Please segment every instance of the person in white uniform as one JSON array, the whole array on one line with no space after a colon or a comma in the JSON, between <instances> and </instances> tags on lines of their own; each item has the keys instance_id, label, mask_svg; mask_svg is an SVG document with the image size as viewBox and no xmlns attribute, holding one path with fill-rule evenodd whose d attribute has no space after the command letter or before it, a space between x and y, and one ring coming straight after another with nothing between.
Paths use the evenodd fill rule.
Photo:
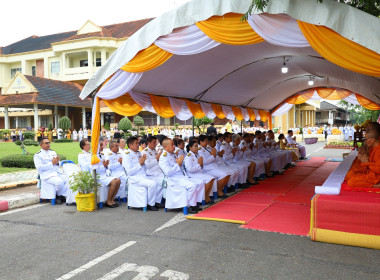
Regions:
<instances>
[{"instance_id":1,"label":"person in white uniform","mask_svg":"<svg viewBox=\"0 0 380 280\"><path fill-rule=\"evenodd\" d=\"M300 157L301 160L306 158L306 150L304 146L300 145L296 142L295 137L293 137L293 132L292 130L288 130L288 136L286 138L287 142L290 146L297 147L299 149Z\"/></svg>"},{"instance_id":2,"label":"person in white uniform","mask_svg":"<svg viewBox=\"0 0 380 280\"><path fill-rule=\"evenodd\" d=\"M113 201L117 193L121 183L120 179L115 177L107 176L106 171L108 166L109 160L102 160L98 165L91 166L91 155L90 151L91 147L90 143L86 140L81 140L80 145L82 152L78 156L78 163L82 171L87 171L91 172L92 168L96 169L96 172L99 177L99 181L101 186L98 190L98 201L102 202L106 202L105 206L110 208L114 208L120 206ZM103 150L103 144L104 143L100 142L100 147L99 151L102 152Z\"/></svg>"},{"instance_id":3,"label":"person in white uniform","mask_svg":"<svg viewBox=\"0 0 380 280\"><path fill-rule=\"evenodd\" d=\"M78 140L78 133L75 128L73 131L73 140L76 141Z\"/></svg>"},{"instance_id":4,"label":"person in white uniform","mask_svg":"<svg viewBox=\"0 0 380 280\"><path fill-rule=\"evenodd\" d=\"M202 180L205 185L205 204L215 204L210 198L210 193L214 185L215 177L203 172L204 162L204 158L198 154L198 143L192 139L187 147L188 154L186 156L184 160L184 165L187 175L191 178L196 178Z\"/></svg>"},{"instance_id":5,"label":"person in white uniform","mask_svg":"<svg viewBox=\"0 0 380 280\"><path fill-rule=\"evenodd\" d=\"M119 145L115 142L117 141L111 141L109 145L111 153L109 155L109 163L108 167L111 173L112 178L113 177L120 178L121 182L117 195L118 198L123 199L124 202L126 202L127 193L126 189L126 185L127 177L124 170L122 163L123 158L121 153L119 153Z\"/></svg>"},{"instance_id":6,"label":"person in white uniform","mask_svg":"<svg viewBox=\"0 0 380 280\"><path fill-rule=\"evenodd\" d=\"M204 135L200 135L198 140L199 148L198 152L199 156L203 157L203 172L209 174L217 179L217 186L216 190L219 198L227 198L223 192L223 188L226 186L231 188L236 186L232 185L228 185L231 175L235 172L230 169L224 168L226 167L221 167L217 165L217 152L215 148L208 146L208 137Z\"/></svg>"},{"instance_id":7,"label":"person in white uniform","mask_svg":"<svg viewBox=\"0 0 380 280\"><path fill-rule=\"evenodd\" d=\"M59 204L66 201L67 190L69 186L69 177L59 171L59 164L60 160L55 151L50 150L50 141L43 138L40 143L41 150L34 155L34 163L42 181L44 181L49 184L54 185L55 190L56 194L56 203Z\"/></svg>"},{"instance_id":8,"label":"person in white uniform","mask_svg":"<svg viewBox=\"0 0 380 280\"><path fill-rule=\"evenodd\" d=\"M159 152L156 151L157 140L157 136L149 136L147 139L147 147L140 153L144 156L146 156L145 164L145 168L146 174L148 178L156 182L156 199L155 201L157 206L160 207L162 206L161 202L163 197L166 198L166 194L163 189L164 175L159 165L159 159L162 153L161 151Z\"/></svg>"},{"instance_id":9,"label":"person in white uniform","mask_svg":"<svg viewBox=\"0 0 380 280\"><path fill-rule=\"evenodd\" d=\"M257 181L259 177L266 172L265 167L265 161L262 159L253 157L253 153L252 148L253 150L253 145L250 140L251 138L249 133L245 133L239 145L239 147L242 151L245 147L245 151L243 153L243 159L245 160L254 162L256 165L254 177L255 177Z\"/></svg>"},{"instance_id":10,"label":"person in white uniform","mask_svg":"<svg viewBox=\"0 0 380 280\"><path fill-rule=\"evenodd\" d=\"M123 138L119 138L118 137L117 142L119 145L119 151L123 156L127 150L128 152L128 147L126 147L126 143L124 139Z\"/></svg>"},{"instance_id":11,"label":"person in white uniform","mask_svg":"<svg viewBox=\"0 0 380 280\"><path fill-rule=\"evenodd\" d=\"M175 146L173 140L169 139L165 139L163 143L164 152L160 155L159 164L163 172L167 177L169 187L173 189L173 194L171 197L172 191L168 192L166 199L166 208L177 208L182 207L189 206L189 213L194 214L198 212L197 201L197 184L190 180L185 174L182 167L184 156L177 157L174 153ZM186 197L186 205L183 204L182 198L185 193Z\"/></svg>"},{"instance_id":12,"label":"person in white uniform","mask_svg":"<svg viewBox=\"0 0 380 280\"><path fill-rule=\"evenodd\" d=\"M88 133L87 126L83 131L83 138L84 140L88 140Z\"/></svg>"},{"instance_id":13,"label":"person in white uniform","mask_svg":"<svg viewBox=\"0 0 380 280\"><path fill-rule=\"evenodd\" d=\"M155 204L156 196L156 182L148 178L146 174L145 167L146 155L142 155L139 151L139 141L137 137L132 136L127 139L127 144L129 148L123 156L123 166L126 171L127 169L128 183L128 206L135 207L146 207L147 205L148 210L157 211L158 209Z\"/></svg>"},{"instance_id":14,"label":"person in white uniform","mask_svg":"<svg viewBox=\"0 0 380 280\"><path fill-rule=\"evenodd\" d=\"M82 141L83 137L83 131L81 127L78 133L79 142Z\"/></svg>"}]
</instances>

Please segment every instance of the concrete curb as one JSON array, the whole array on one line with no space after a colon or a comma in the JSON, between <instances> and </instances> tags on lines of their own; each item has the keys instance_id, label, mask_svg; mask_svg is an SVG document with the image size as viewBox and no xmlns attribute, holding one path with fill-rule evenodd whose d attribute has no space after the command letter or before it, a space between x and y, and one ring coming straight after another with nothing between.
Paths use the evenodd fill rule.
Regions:
<instances>
[{"instance_id":1,"label":"concrete curb","mask_svg":"<svg viewBox=\"0 0 380 280\"><path fill-rule=\"evenodd\" d=\"M25 193L23 194L13 195L1 197L0 204L0 211L6 211L6 210L18 208L27 206L39 203L40 199L40 194L38 193Z\"/></svg>"},{"instance_id":2,"label":"concrete curb","mask_svg":"<svg viewBox=\"0 0 380 280\"><path fill-rule=\"evenodd\" d=\"M37 179L33 179L31 180L23 181L10 183L2 184L0 184L0 191L3 190L5 190L20 187L28 185L37 184L38 182L38 180Z\"/></svg>"}]
</instances>

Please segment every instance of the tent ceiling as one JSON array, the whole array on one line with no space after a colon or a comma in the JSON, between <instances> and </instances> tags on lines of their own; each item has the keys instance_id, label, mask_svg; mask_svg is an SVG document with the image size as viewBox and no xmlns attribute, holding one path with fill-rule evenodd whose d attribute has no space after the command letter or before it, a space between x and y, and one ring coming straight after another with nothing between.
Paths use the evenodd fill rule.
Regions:
<instances>
[{"instance_id":1,"label":"tent ceiling","mask_svg":"<svg viewBox=\"0 0 380 280\"><path fill-rule=\"evenodd\" d=\"M380 86L380 79L356 73L342 68L320 57L311 47L305 48L289 48L272 45L266 42L257 44L244 46L221 45L204 53L190 56L174 56L161 66L146 72L134 88L136 91L166 96L190 98L209 102L239 106L245 106L262 109L271 110L278 104L288 97L298 92L309 88L307 82L310 76L316 76L313 87L335 87L347 89L380 103L380 99L373 95ZM285 74L281 73L281 69L284 57L290 58L287 64L289 71Z\"/></svg>"}]
</instances>

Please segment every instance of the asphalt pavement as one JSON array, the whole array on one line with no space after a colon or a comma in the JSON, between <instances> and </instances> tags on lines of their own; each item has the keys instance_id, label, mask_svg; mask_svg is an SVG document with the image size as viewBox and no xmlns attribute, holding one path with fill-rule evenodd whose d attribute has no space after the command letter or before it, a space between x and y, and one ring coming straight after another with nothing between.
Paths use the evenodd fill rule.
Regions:
<instances>
[{"instance_id":1,"label":"asphalt pavement","mask_svg":"<svg viewBox=\"0 0 380 280\"><path fill-rule=\"evenodd\" d=\"M143 213L140 209L127 210L126 203L115 209L104 209L94 212L77 212L75 206L41 204L0 213L0 279L152 279L157 280L168 279L172 280L193 279L205 280L210 279L373 279L380 279L380 251L369 249L314 242L307 237L272 233L240 228L239 225L221 222L186 220L180 211L163 211ZM307 146L307 153L311 156L324 156L338 159L347 150L321 150L322 143Z\"/></svg>"}]
</instances>

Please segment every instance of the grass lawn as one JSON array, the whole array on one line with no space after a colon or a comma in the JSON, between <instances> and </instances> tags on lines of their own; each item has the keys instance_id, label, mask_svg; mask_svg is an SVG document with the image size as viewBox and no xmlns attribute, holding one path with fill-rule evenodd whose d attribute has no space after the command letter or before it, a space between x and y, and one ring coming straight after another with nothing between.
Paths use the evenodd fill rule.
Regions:
<instances>
[{"instance_id":1,"label":"grass lawn","mask_svg":"<svg viewBox=\"0 0 380 280\"><path fill-rule=\"evenodd\" d=\"M51 145L51 149L55 151L57 154L66 155L67 160L71 160L77 163L77 159L78 155L81 151L80 147L78 142L70 143L54 143L54 141ZM15 154L22 154L22 151L19 146L11 142L3 143L2 141L0 144L0 158L10 155ZM0 174L11 172L23 171L29 169L21 168L5 168L0 165ZM34 154L40 150L40 146L26 146L26 149L29 153Z\"/></svg>"}]
</instances>

